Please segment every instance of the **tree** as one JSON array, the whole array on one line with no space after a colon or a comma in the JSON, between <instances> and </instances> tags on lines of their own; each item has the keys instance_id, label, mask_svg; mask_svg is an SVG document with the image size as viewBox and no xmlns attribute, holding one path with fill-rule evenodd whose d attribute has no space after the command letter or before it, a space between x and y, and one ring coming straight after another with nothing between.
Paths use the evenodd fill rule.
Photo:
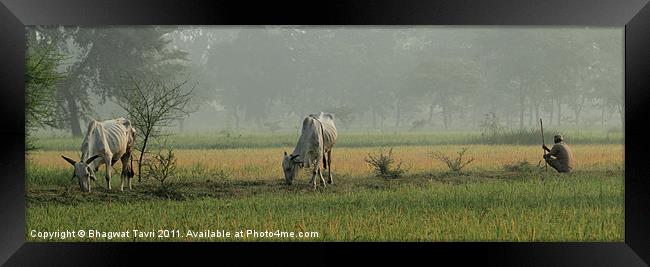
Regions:
<instances>
[{"instance_id":1,"label":"tree","mask_svg":"<svg viewBox=\"0 0 650 267\"><path fill-rule=\"evenodd\" d=\"M131 120L141 141L136 143L136 148L141 152L138 161L138 177L141 182L141 168L144 156L148 151L148 143L162 134L162 128L170 126L174 121L187 116L192 112L193 108L189 106L192 96L194 87L188 87L188 79L179 82L171 80L172 81L146 80L142 81L131 78L132 82L132 86L118 95L118 104L128 113Z\"/></svg>"},{"instance_id":2,"label":"tree","mask_svg":"<svg viewBox=\"0 0 650 267\"><path fill-rule=\"evenodd\" d=\"M63 55L58 51L55 43L50 40L46 39L36 31L28 31L27 38L26 64L25 79L25 107L26 125L25 129L26 139L26 152L35 148L33 141L30 135L33 130L38 127L55 125L58 119L56 115L55 86L60 80L64 78L64 74L59 72L58 69L64 59Z\"/></svg>"},{"instance_id":3,"label":"tree","mask_svg":"<svg viewBox=\"0 0 650 267\"><path fill-rule=\"evenodd\" d=\"M286 44L281 31L273 28L263 29L241 29L234 40L218 43L212 48L206 65L212 72L216 80L214 87L217 96L224 107L230 111L235 120L236 128L239 128L241 120L254 120L260 127L268 116L270 107L274 99L280 95L280 91L290 87L295 78L295 65L291 55L291 51Z\"/></svg>"},{"instance_id":4,"label":"tree","mask_svg":"<svg viewBox=\"0 0 650 267\"><path fill-rule=\"evenodd\" d=\"M93 108L90 103L91 93L99 96L101 105L109 99L117 97L124 87L128 87L130 82L127 77L136 76L151 79L155 77L171 77L184 73L187 52L168 47L171 41L167 36L175 28L151 27L134 27L130 28L118 27L93 28L77 27L59 27L49 31L63 41L59 45L66 55L73 59L67 67L68 76L60 85L57 91L58 109L60 113L65 115L66 119L60 128L69 127L73 136L81 136L80 119L86 118L93 113Z\"/></svg>"},{"instance_id":5,"label":"tree","mask_svg":"<svg viewBox=\"0 0 650 267\"><path fill-rule=\"evenodd\" d=\"M199 26L195 27L184 27L172 32L167 35L173 41L169 44L172 48L187 51L187 58L189 61L187 68L187 72L192 73L193 79L197 81L197 86L193 92L193 98L192 100L197 107L197 113L199 112L198 108L203 108L202 112L209 113L219 110L220 106L214 106L215 102L215 89L214 73L206 66L213 46L223 42L230 42L236 37L237 29L227 28L207 28ZM180 131L184 132L185 118L178 121Z\"/></svg>"},{"instance_id":6,"label":"tree","mask_svg":"<svg viewBox=\"0 0 650 267\"><path fill-rule=\"evenodd\" d=\"M339 106L337 107L332 107L328 110L333 113L336 121L341 127L346 129L350 126L354 119L354 109L348 106Z\"/></svg>"},{"instance_id":7,"label":"tree","mask_svg":"<svg viewBox=\"0 0 650 267\"><path fill-rule=\"evenodd\" d=\"M452 122L452 114L460 109L459 101L462 96L476 89L479 80L479 69L478 64L470 60L459 58L448 58L445 57L425 62L419 65L414 72L414 88L412 89L422 93L428 95L431 100L430 105L429 122L432 116L434 107L438 106L442 109L443 121L445 129L449 128Z\"/></svg>"},{"instance_id":8,"label":"tree","mask_svg":"<svg viewBox=\"0 0 650 267\"><path fill-rule=\"evenodd\" d=\"M590 78L586 83L586 85L593 88L593 94L590 96L597 102L600 109L600 121L603 126L605 123L605 115L608 111L613 110L619 114L621 123L624 121L623 98L623 62L620 56L622 52L622 34L620 31L614 35L610 32L603 32L599 31L594 33L592 41L589 45L593 62L590 69Z\"/></svg>"}]
</instances>

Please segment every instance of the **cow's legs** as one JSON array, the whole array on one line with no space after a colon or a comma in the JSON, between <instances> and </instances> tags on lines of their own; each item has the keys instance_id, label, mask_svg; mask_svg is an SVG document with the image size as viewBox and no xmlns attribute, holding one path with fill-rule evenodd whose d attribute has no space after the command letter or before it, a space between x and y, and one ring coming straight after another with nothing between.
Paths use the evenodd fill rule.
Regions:
<instances>
[{"instance_id":1,"label":"cow's legs","mask_svg":"<svg viewBox=\"0 0 650 267\"><path fill-rule=\"evenodd\" d=\"M322 174L323 170L324 169L318 168L318 173L320 180L320 182L321 186L326 187L325 181Z\"/></svg>"},{"instance_id":2,"label":"cow's legs","mask_svg":"<svg viewBox=\"0 0 650 267\"><path fill-rule=\"evenodd\" d=\"M327 152L327 159L328 179L328 183L331 184L333 183L332 176L331 162L332 160L331 154L331 150Z\"/></svg>"},{"instance_id":3,"label":"cow's legs","mask_svg":"<svg viewBox=\"0 0 650 267\"><path fill-rule=\"evenodd\" d=\"M122 170L120 174L120 191L123 191L124 185L124 181L125 177L124 172L124 165L122 166ZM123 162L121 163L124 164Z\"/></svg>"},{"instance_id":4,"label":"cow's legs","mask_svg":"<svg viewBox=\"0 0 650 267\"><path fill-rule=\"evenodd\" d=\"M123 172L120 176L120 191L123 191L124 189L124 180L125 178Z\"/></svg>"},{"instance_id":5,"label":"cow's legs","mask_svg":"<svg viewBox=\"0 0 650 267\"><path fill-rule=\"evenodd\" d=\"M105 180L106 178L107 186L108 190L112 190L111 189L110 181L112 168L111 163L111 155L106 155L104 156L106 168Z\"/></svg>"},{"instance_id":6,"label":"cow's legs","mask_svg":"<svg viewBox=\"0 0 650 267\"><path fill-rule=\"evenodd\" d=\"M315 181L316 171L314 168L312 171L312 175L310 181L309 179L309 184L313 185L314 189L316 186Z\"/></svg>"},{"instance_id":7,"label":"cow's legs","mask_svg":"<svg viewBox=\"0 0 650 267\"><path fill-rule=\"evenodd\" d=\"M316 175L319 175L322 181L323 177L323 175L322 177L320 166L316 165L312 170L311 173L311 180L309 180L309 182L314 189L316 189Z\"/></svg>"},{"instance_id":8,"label":"cow's legs","mask_svg":"<svg viewBox=\"0 0 650 267\"><path fill-rule=\"evenodd\" d=\"M121 191L123 191L124 183L124 178L128 179L128 187L130 191L132 189L131 185L131 181L130 168L128 164L130 163L130 156L127 152L127 154L123 155L121 159L122 166L121 179Z\"/></svg>"}]
</instances>

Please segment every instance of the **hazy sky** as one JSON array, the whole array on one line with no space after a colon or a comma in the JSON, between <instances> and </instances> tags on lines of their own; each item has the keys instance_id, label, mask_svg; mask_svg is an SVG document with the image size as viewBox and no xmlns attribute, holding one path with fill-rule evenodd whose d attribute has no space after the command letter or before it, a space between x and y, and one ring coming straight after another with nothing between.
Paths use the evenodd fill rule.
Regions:
<instances>
[{"instance_id":1,"label":"hazy sky","mask_svg":"<svg viewBox=\"0 0 650 267\"><path fill-rule=\"evenodd\" d=\"M387 130L391 131L477 129L488 113L493 112L500 123L512 128L532 126L537 117L547 117L549 122L560 127L609 127L621 124L623 97L623 28L496 27L216 27L197 27L164 28L167 49L187 52L184 70L177 73L179 77L188 77L195 86L195 102L199 109L182 123L185 131L234 129L260 131L293 130L304 115L321 111L336 113L340 123L351 130ZM133 43L156 28L148 27L98 28L92 33L102 33L106 36L119 35ZM90 94L96 118L103 119L125 115L110 99L101 105L97 94ZM70 49L71 61L82 60L84 49ZM116 58L129 53L122 47L114 47Z\"/></svg>"}]
</instances>

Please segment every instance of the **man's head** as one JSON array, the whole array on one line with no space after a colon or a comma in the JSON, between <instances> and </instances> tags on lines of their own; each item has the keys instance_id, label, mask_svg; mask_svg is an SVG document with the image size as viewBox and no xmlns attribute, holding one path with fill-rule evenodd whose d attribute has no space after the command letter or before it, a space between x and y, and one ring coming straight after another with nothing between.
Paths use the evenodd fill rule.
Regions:
<instances>
[{"instance_id":1,"label":"man's head","mask_svg":"<svg viewBox=\"0 0 650 267\"><path fill-rule=\"evenodd\" d=\"M555 143L559 143L564 141L563 136L560 134L556 134L554 137L554 141Z\"/></svg>"},{"instance_id":2,"label":"man's head","mask_svg":"<svg viewBox=\"0 0 650 267\"><path fill-rule=\"evenodd\" d=\"M74 167L74 172L71 178L77 178L80 186L80 190L84 192L90 192L90 179L95 180L95 174L93 169L88 165L97 158L100 156L96 155L90 158L85 161L81 161L77 162L62 155L60 156Z\"/></svg>"}]
</instances>

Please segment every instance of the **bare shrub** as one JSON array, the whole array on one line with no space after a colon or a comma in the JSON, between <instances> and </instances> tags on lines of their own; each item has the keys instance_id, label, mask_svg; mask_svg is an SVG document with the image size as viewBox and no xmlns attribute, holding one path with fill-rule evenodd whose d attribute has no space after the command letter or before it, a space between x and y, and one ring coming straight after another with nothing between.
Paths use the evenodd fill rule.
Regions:
<instances>
[{"instance_id":1,"label":"bare shrub","mask_svg":"<svg viewBox=\"0 0 650 267\"><path fill-rule=\"evenodd\" d=\"M186 195L180 190L183 185L177 181L180 179L177 164L176 158L174 154L173 147L165 145L157 154L150 158L145 159L143 162L143 176L147 179L153 179L159 182L159 186L150 192L155 196L167 199L182 200L187 199ZM171 180L177 180L172 183Z\"/></svg>"},{"instance_id":2,"label":"bare shrub","mask_svg":"<svg viewBox=\"0 0 650 267\"><path fill-rule=\"evenodd\" d=\"M171 80L167 81L153 80L138 80L131 76L131 87L125 87L117 99L117 104L125 110L129 115L131 121L137 131L138 139L143 141L136 142L136 149L141 152L138 161L138 180L141 181L142 173L141 167L143 164L144 155L148 153L148 143L162 135L162 128L171 126L175 122L180 120L186 117L196 109L191 104L191 100L193 95L194 85L189 85L189 80L187 79L180 81Z\"/></svg>"},{"instance_id":3,"label":"bare shrub","mask_svg":"<svg viewBox=\"0 0 650 267\"><path fill-rule=\"evenodd\" d=\"M160 187L164 187L166 186L165 182L170 178L174 178L177 177L177 173L176 158L173 151L173 147L167 147L162 149L159 153L151 158L146 160L143 164L145 177L152 178L160 183Z\"/></svg>"},{"instance_id":4,"label":"bare shrub","mask_svg":"<svg viewBox=\"0 0 650 267\"><path fill-rule=\"evenodd\" d=\"M392 147L387 154L384 154L383 150L379 150L379 154L369 154L365 161L375 169L375 176L386 179L394 179L402 177L406 170L401 168L401 162L397 164L396 169L391 166L396 162L393 158L392 151Z\"/></svg>"},{"instance_id":5,"label":"bare shrub","mask_svg":"<svg viewBox=\"0 0 650 267\"><path fill-rule=\"evenodd\" d=\"M457 156L454 158L448 156L442 153L437 151L432 153L433 158L442 162L445 163L448 168L451 172L461 172L462 169L469 164L474 161L474 158L470 158L469 160L463 160L464 155L468 150L467 148L463 148L457 152Z\"/></svg>"}]
</instances>

